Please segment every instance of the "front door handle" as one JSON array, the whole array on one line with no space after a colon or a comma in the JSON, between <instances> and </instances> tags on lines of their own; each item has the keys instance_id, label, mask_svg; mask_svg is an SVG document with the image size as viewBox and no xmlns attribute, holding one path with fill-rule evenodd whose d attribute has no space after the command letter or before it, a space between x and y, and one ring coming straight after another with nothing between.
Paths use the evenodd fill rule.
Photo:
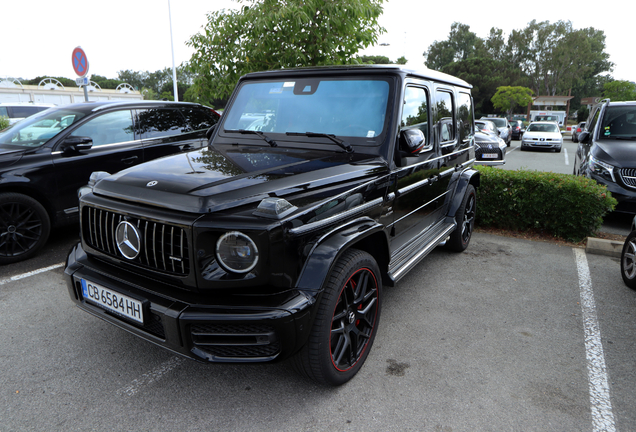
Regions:
<instances>
[{"instance_id":1,"label":"front door handle","mask_svg":"<svg viewBox=\"0 0 636 432\"><path fill-rule=\"evenodd\" d=\"M131 165L131 164L135 163L138 158L138 156L130 156L132 157L124 158L120 161L127 165Z\"/></svg>"}]
</instances>

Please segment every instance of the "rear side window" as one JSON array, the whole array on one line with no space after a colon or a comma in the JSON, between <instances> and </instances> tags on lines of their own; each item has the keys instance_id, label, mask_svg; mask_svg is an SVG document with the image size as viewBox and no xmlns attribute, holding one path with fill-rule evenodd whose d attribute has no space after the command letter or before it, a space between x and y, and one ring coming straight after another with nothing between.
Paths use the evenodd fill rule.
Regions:
<instances>
[{"instance_id":1,"label":"rear side window","mask_svg":"<svg viewBox=\"0 0 636 432\"><path fill-rule=\"evenodd\" d=\"M211 110L203 108L184 108L182 112L190 126L191 130L195 131L202 130L207 130L218 122L218 118Z\"/></svg>"},{"instance_id":2,"label":"rear side window","mask_svg":"<svg viewBox=\"0 0 636 432\"><path fill-rule=\"evenodd\" d=\"M13 113L12 117L17 118L25 118L34 114L42 110L38 107L32 106L15 106L11 108Z\"/></svg>"},{"instance_id":3,"label":"rear side window","mask_svg":"<svg viewBox=\"0 0 636 432\"><path fill-rule=\"evenodd\" d=\"M184 117L178 109L159 108L153 109L139 110L137 116L137 128L140 133L142 138L154 138L181 134L188 131Z\"/></svg>"},{"instance_id":4,"label":"rear side window","mask_svg":"<svg viewBox=\"0 0 636 432\"><path fill-rule=\"evenodd\" d=\"M458 102L458 121L460 140L462 142L468 141L473 134L473 127L474 121L472 99L468 93L459 93Z\"/></svg>"},{"instance_id":5,"label":"rear side window","mask_svg":"<svg viewBox=\"0 0 636 432\"><path fill-rule=\"evenodd\" d=\"M444 91L436 91L436 101L437 114L435 120L436 127L439 124L440 142L454 141L455 137L454 119L453 112L454 112L453 105L453 97L451 93Z\"/></svg>"}]
</instances>

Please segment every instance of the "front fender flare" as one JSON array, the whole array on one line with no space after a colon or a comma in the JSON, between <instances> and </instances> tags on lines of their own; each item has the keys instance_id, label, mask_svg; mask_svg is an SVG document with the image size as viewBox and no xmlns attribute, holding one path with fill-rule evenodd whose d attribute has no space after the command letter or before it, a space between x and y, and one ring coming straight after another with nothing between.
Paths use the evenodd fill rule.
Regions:
<instances>
[{"instance_id":1,"label":"front fender flare","mask_svg":"<svg viewBox=\"0 0 636 432\"><path fill-rule=\"evenodd\" d=\"M321 237L316 243L308 254L307 258L297 281L296 286L300 290L317 292L321 290L333 266L344 251L368 237L375 234L380 234L386 238L383 225L368 217L362 217L337 228ZM378 250L374 256L384 251ZM383 247L378 244L378 248Z\"/></svg>"}]
</instances>

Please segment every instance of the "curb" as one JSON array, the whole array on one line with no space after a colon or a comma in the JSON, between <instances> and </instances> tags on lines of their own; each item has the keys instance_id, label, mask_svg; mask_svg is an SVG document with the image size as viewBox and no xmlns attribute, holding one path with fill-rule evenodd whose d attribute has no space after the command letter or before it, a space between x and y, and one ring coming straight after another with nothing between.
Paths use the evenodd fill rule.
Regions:
<instances>
[{"instance_id":1,"label":"curb","mask_svg":"<svg viewBox=\"0 0 636 432\"><path fill-rule=\"evenodd\" d=\"M624 243L619 241L602 239L597 238L587 237L586 253L594 254L603 255L620 258L621 256L622 248Z\"/></svg>"}]
</instances>

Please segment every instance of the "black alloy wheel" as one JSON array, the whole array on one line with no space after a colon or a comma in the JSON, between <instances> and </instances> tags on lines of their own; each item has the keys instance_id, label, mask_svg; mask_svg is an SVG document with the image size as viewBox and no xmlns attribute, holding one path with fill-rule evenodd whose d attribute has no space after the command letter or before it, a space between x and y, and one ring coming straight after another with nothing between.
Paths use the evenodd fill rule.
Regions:
<instances>
[{"instance_id":1,"label":"black alloy wheel","mask_svg":"<svg viewBox=\"0 0 636 432\"><path fill-rule=\"evenodd\" d=\"M50 232L50 222L48 214L41 204L29 196L17 193L0 193L0 264L6 264L24 260L32 256L45 244Z\"/></svg>"},{"instance_id":2,"label":"black alloy wheel","mask_svg":"<svg viewBox=\"0 0 636 432\"><path fill-rule=\"evenodd\" d=\"M625 285L634 290L636 290L636 231L632 231L628 236L623 246L621 256L621 274Z\"/></svg>"},{"instance_id":3,"label":"black alloy wheel","mask_svg":"<svg viewBox=\"0 0 636 432\"><path fill-rule=\"evenodd\" d=\"M307 377L322 384L333 385L340 385L350 380L359 371L367 357L375 338L380 315L381 303L381 282L379 269L376 262L371 255L363 251L352 249L345 252L338 261L329 277L320 301L318 312L307 343L293 360L296 370Z\"/></svg>"},{"instance_id":4,"label":"black alloy wheel","mask_svg":"<svg viewBox=\"0 0 636 432\"><path fill-rule=\"evenodd\" d=\"M457 225L457 227L450 237L446 244L446 247L451 250L457 252L462 252L467 248L473 233L476 210L476 192L473 185L468 185L461 205L458 209L455 218Z\"/></svg>"}]
</instances>

